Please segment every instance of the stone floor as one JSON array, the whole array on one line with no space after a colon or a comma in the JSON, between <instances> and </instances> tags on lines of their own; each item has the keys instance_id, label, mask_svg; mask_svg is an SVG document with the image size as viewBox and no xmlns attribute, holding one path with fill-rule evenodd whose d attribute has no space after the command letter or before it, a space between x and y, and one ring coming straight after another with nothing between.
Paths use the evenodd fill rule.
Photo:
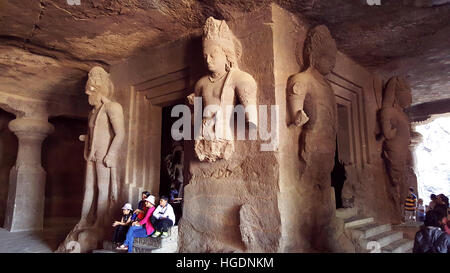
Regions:
<instances>
[{"instance_id":1,"label":"stone floor","mask_svg":"<svg viewBox=\"0 0 450 273\"><path fill-rule=\"evenodd\" d=\"M0 228L0 253L51 253L58 247L59 243L63 241L72 228L76 224L77 218L53 218L51 219L46 219L44 226L44 230L40 232L35 231L25 232L10 232L6 229Z\"/></svg>"}]
</instances>

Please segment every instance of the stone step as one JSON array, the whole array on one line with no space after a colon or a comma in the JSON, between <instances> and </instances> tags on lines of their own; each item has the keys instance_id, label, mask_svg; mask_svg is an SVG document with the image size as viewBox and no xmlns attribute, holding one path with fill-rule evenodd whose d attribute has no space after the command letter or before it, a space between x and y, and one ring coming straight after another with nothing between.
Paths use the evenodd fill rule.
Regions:
<instances>
[{"instance_id":1,"label":"stone step","mask_svg":"<svg viewBox=\"0 0 450 273\"><path fill-rule=\"evenodd\" d=\"M391 231L384 232L371 237L366 238L363 242L362 247L365 249L369 249L367 245L371 242L378 242L380 248L382 248L390 244L395 241L399 240L403 238L403 232L399 231L395 231L389 230Z\"/></svg>"},{"instance_id":2,"label":"stone step","mask_svg":"<svg viewBox=\"0 0 450 273\"><path fill-rule=\"evenodd\" d=\"M356 226L355 226L351 228L352 232L357 234L356 238L367 238L372 237L385 232L392 230L392 228L391 224L381 224L374 222L370 223L366 223L362 225Z\"/></svg>"},{"instance_id":3,"label":"stone step","mask_svg":"<svg viewBox=\"0 0 450 273\"><path fill-rule=\"evenodd\" d=\"M104 240L102 245L104 250L112 250L110 251L114 250L114 246L112 242L113 241L108 241Z\"/></svg>"},{"instance_id":4,"label":"stone step","mask_svg":"<svg viewBox=\"0 0 450 273\"><path fill-rule=\"evenodd\" d=\"M401 239L396 241L384 247L382 247L381 252L384 253L411 253L414 245L414 241L407 239L403 238Z\"/></svg>"},{"instance_id":5,"label":"stone step","mask_svg":"<svg viewBox=\"0 0 450 273\"><path fill-rule=\"evenodd\" d=\"M344 226L345 228L349 228L358 226L362 226L366 224L369 224L374 222L374 218L371 217L367 218L363 218L359 216L355 216L344 220Z\"/></svg>"},{"instance_id":6,"label":"stone step","mask_svg":"<svg viewBox=\"0 0 450 273\"><path fill-rule=\"evenodd\" d=\"M103 249L96 249L98 250L93 250L92 253L118 253L116 252L111 250Z\"/></svg>"},{"instance_id":7,"label":"stone step","mask_svg":"<svg viewBox=\"0 0 450 273\"><path fill-rule=\"evenodd\" d=\"M144 245L138 244L133 244L133 253L153 253L153 249L154 250L159 248L155 248Z\"/></svg>"},{"instance_id":8,"label":"stone step","mask_svg":"<svg viewBox=\"0 0 450 273\"><path fill-rule=\"evenodd\" d=\"M133 252L140 253L169 253L176 252L177 248L178 236L178 226L173 226L169 231L169 236L165 238L158 237L154 238L150 236L142 238L135 238L133 245Z\"/></svg>"},{"instance_id":9,"label":"stone step","mask_svg":"<svg viewBox=\"0 0 450 273\"><path fill-rule=\"evenodd\" d=\"M348 219L356 216L358 211L357 208L353 207L355 208L340 208L336 210L336 217L342 219Z\"/></svg>"}]
</instances>

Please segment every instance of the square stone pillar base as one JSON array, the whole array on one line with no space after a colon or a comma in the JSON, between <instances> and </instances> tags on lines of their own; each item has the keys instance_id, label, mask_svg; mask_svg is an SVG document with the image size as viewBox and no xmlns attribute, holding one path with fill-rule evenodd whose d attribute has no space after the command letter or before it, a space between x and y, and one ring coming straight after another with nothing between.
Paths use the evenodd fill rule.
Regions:
<instances>
[{"instance_id":1,"label":"square stone pillar base","mask_svg":"<svg viewBox=\"0 0 450 273\"><path fill-rule=\"evenodd\" d=\"M45 183L46 173L41 166L29 166L23 165L18 167L14 166L10 172L10 181L4 227L8 230L12 232L39 230L43 230L43 225L45 197Z\"/></svg>"}]
</instances>

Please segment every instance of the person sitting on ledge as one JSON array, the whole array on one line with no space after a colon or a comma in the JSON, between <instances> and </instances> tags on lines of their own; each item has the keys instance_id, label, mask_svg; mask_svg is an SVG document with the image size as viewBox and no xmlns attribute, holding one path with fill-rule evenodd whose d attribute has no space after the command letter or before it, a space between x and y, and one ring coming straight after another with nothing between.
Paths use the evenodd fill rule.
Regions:
<instances>
[{"instance_id":1,"label":"person sitting on ledge","mask_svg":"<svg viewBox=\"0 0 450 273\"><path fill-rule=\"evenodd\" d=\"M138 204L138 208L135 210L131 219L133 222L136 221L140 221L145 217L147 208L145 205L145 201L150 195L151 194L147 191L143 191L145 192L142 192L142 198L139 202Z\"/></svg>"},{"instance_id":2,"label":"person sitting on ledge","mask_svg":"<svg viewBox=\"0 0 450 273\"><path fill-rule=\"evenodd\" d=\"M126 203L122 208L123 215L122 216L120 221L114 221L113 225L111 226L115 227L113 238L113 243L117 245L121 245L124 241L131 222L132 208L131 204L130 203Z\"/></svg>"},{"instance_id":3,"label":"person sitting on ledge","mask_svg":"<svg viewBox=\"0 0 450 273\"><path fill-rule=\"evenodd\" d=\"M153 213L154 213L155 209L154 204L155 206L155 197L151 195L145 199L145 205L148 209L145 216L141 221L137 222L133 222L132 226L129 229L127 233L125 242L121 246L116 249L119 250L127 250L131 254L133 247L134 238L138 237L139 238L147 237L152 234L155 230L150 220Z\"/></svg>"},{"instance_id":4,"label":"person sitting on ledge","mask_svg":"<svg viewBox=\"0 0 450 273\"><path fill-rule=\"evenodd\" d=\"M156 230L152 237L157 237L161 235L162 239L168 237L168 231L169 227L173 226L175 222L175 216L173 208L168 202L168 197L162 196L160 199L160 205L156 209L153 214L151 218L151 222Z\"/></svg>"}]
</instances>

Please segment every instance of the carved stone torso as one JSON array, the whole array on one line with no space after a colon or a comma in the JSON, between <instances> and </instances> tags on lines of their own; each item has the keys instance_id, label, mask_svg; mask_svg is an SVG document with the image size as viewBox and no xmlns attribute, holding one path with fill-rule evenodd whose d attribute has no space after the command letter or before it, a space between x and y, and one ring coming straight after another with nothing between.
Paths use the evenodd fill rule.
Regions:
<instances>
[{"instance_id":1,"label":"carved stone torso","mask_svg":"<svg viewBox=\"0 0 450 273\"><path fill-rule=\"evenodd\" d=\"M337 131L336 124L336 103L334 93L329 83L321 74L312 72L310 69L294 76L291 80L291 85L296 89L307 93L305 97L304 110L310 120L304 125L302 134L305 134L305 151L311 151L330 152L334 153L335 140ZM296 92L295 90L291 92Z\"/></svg>"},{"instance_id":2,"label":"carved stone torso","mask_svg":"<svg viewBox=\"0 0 450 273\"><path fill-rule=\"evenodd\" d=\"M393 128L396 128L396 133L394 137L389 139L386 139L384 145L385 150L390 151L398 151L401 155L406 154L405 151L407 151L410 143L410 131L409 118L403 110L397 108L391 107L383 108L381 114L384 120L391 123Z\"/></svg>"},{"instance_id":3,"label":"carved stone torso","mask_svg":"<svg viewBox=\"0 0 450 273\"><path fill-rule=\"evenodd\" d=\"M113 130L106 111L107 105L105 102L97 111L95 109L90 113L88 123L89 128L88 143L86 143L88 146L88 153L93 155L96 159L102 160L107 153L112 140L114 136Z\"/></svg>"}]
</instances>

